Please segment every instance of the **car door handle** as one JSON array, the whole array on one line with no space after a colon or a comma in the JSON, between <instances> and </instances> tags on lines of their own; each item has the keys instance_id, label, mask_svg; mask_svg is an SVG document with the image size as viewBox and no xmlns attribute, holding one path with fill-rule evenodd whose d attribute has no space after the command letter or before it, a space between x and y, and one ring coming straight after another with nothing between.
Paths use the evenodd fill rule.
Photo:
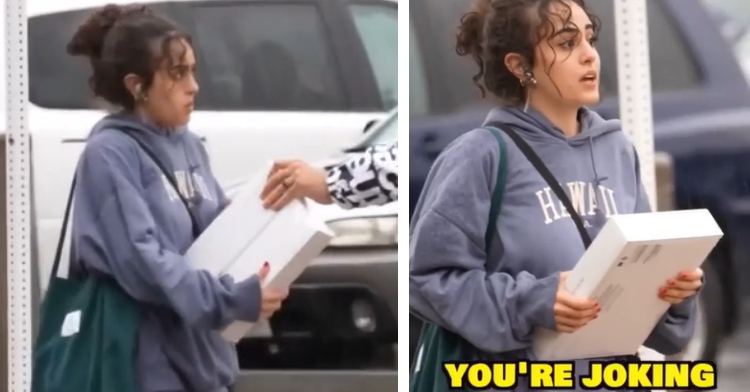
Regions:
<instances>
[{"instance_id":1,"label":"car door handle","mask_svg":"<svg viewBox=\"0 0 750 392\"><path fill-rule=\"evenodd\" d=\"M62 143L66 144L69 143L85 143L87 142L87 138L70 138L68 139L64 139L63 138Z\"/></svg>"}]
</instances>

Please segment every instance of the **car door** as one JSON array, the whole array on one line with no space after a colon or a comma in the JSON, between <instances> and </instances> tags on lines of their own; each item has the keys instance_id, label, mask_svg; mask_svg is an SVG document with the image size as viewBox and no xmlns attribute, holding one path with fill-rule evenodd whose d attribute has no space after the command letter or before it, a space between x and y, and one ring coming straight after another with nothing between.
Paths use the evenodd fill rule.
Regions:
<instances>
[{"instance_id":1,"label":"car door","mask_svg":"<svg viewBox=\"0 0 750 392\"><path fill-rule=\"evenodd\" d=\"M386 110L379 93L377 82L369 71L369 62L359 42L350 39L352 32L344 27L350 23L343 14L336 12L335 2L329 0L260 1L252 0L240 2L207 1L186 3L180 14L187 22L202 66L198 76L201 90L190 125L191 130L204 137L211 156L213 170L223 186L230 186L251 176L275 159L295 158L311 161L327 158L357 140L369 122L384 117Z\"/></svg>"}]
</instances>

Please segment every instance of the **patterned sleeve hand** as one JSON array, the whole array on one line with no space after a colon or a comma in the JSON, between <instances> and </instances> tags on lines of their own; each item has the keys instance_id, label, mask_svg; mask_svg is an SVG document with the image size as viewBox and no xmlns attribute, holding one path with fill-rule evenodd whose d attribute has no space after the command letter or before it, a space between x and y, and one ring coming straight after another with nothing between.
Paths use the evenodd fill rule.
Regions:
<instances>
[{"instance_id":1,"label":"patterned sleeve hand","mask_svg":"<svg viewBox=\"0 0 750 392\"><path fill-rule=\"evenodd\" d=\"M372 146L362 153L352 157L342 164L329 168L327 172L327 182L328 190L334 202L343 208L347 209L364 207L374 205L384 205L398 200L398 141L392 143Z\"/></svg>"},{"instance_id":2,"label":"patterned sleeve hand","mask_svg":"<svg viewBox=\"0 0 750 392\"><path fill-rule=\"evenodd\" d=\"M277 161L269 173L261 197L264 207L278 211L295 199L307 198L322 204L330 204L332 200L327 188L325 171L314 168L301 160Z\"/></svg>"}]
</instances>

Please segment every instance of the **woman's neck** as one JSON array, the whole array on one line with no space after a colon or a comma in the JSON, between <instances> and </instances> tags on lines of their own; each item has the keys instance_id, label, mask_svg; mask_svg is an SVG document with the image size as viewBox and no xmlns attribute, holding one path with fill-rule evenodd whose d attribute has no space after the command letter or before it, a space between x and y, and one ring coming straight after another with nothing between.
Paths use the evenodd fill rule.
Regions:
<instances>
[{"instance_id":1,"label":"woman's neck","mask_svg":"<svg viewBox=\"0 0 750 392\"><path fill-rule=\"evenodd\" d=\"M578 120L578 112L579 108L566 106L559 103L554 103L546 104L542 102L535 102L532 100L528 105L543 115L556 127L561 130L565 137L569 138L578 134L580 130Z\"/></svg>"},{"instance_id":2,"label":"woman's neck","mask_svg":"<svg viewBox=\"0 0 750 392\"><path fill-rule=\"evenodd\" d=\"M151 119L151 117L143 111L138 109L135 109L130 113L134 116L138 118L145 123L148 124L161 131L168 133L175 129L172 127L166 127Z\"/></svg>"}]
</instances>

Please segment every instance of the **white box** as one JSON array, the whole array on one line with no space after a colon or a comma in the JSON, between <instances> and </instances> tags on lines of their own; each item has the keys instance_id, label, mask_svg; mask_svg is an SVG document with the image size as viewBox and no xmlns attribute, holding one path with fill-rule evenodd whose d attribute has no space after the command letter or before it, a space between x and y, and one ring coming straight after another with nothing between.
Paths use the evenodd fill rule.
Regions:
<instances>
[{"instance_id":1,"label":"white box","mask_svg":"<svg viewBox=\"0 0 750 392\"><path fill-rule=\"evenodd\" d=\"M260 196L268 171L259 174L239 191L230 204L209 226L185 253L193 268L205 270L216 276L229 275L237 281L244 280L257 273L266 261L270 264L270 271L263 287L274 288L288 288L304 270L328 245L333 236L332 232L315 212L316 203L310 202L303 203L296 200L278 212L264 209L261 203ZM222 331L222 336L226 339L234 342L238 341L254 328L252 323L235 321ZM257 323L259 329L262 323Z\"/></svg>"},{"instance_id":2,"label":"white box","mask_svg":"<svg viewBox=\"0 0 750 392\"><path fill-rule=\"evenodd\" d=\"M538 328L533 341L533 351L538 360L570 360L635 354L651 332L670 305L657 297L659 288L665 285L668 279L676 277L679 272L699 267L724 234L707 209L620 215L611 217L567 278L565 286L572 295L596 299L602 308L599 317L575 332L569 334Z\"/></svg>"}]
</instances>

